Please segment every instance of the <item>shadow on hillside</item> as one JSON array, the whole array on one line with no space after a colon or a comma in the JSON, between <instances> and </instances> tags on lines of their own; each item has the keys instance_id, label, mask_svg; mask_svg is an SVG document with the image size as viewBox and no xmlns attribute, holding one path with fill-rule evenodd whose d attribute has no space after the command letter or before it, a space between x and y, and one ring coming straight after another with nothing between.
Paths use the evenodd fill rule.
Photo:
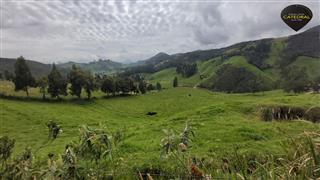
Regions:
<instances>
[{"instance_id":1,"label":"shadow on hillside","mask_svg":"<svg viewBox=\"0 0 320 180\"><path fill-rule=\"evenodd\" d=\"M64 99L66 98L57 98L59 99L48 98L44 99L36 97L26 97L18 96L6 95L0 94L0 98L3 99L18 101L29 102L34 102L51 103L73 103L81 105L89 104L93 103L96 98L94 97L90 99L86 99L72 98Z\"/></svg>"},{"instance_id":2,"label":"shadow on hillside","mask_svg":"<svg viewBox=\"0 0 320 180\"><path fill-rule=\"evenodd\" d=\"M123 97L136 96L131 94L126 94L114 96L102 96L101 98L93 97L91 99L83 98L58 98L56 99L52 98L48 98L44 99L37 97L31 97L19 96L5 95L0 93L0 98L3 99L19 101L28 102L33 102L52 103L72 103L82 105L91 104L95 102L95 100L100 99L110 99Z\"/></svg>"},{"instance_id":3,"label":"shadow on hillside","mask_svg":"<svg viewBox=\"0 0 320 180\"><path fill-rule=\"evenodd\" d=\"M104 99L113 99L127 97L132 97L138 95L136 94L119 94L117 95L106 95L101 97Z\"/></svg>"}]
</instances>

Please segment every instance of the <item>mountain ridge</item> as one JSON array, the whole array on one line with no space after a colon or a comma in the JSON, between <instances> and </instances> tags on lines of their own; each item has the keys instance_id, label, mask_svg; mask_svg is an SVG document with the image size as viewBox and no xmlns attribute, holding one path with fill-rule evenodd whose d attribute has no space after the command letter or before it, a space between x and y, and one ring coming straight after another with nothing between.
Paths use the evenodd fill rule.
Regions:
<instances>
[{"instance_id":1,"label":"mountain ridge","mask_svg":"<svg viewBox=\"0 0 320 180\"><path fill-rule=\"evenodd\" d=\"M271 40L284 38L288 38L289 41L294 41L298 38L302 36L300 35L310 34L311 38L308 38L308 40L312 40L312 43L308 42L305 42L310 44L314 43L318 43L319 45L319 46L313 46L311 47L316 47L316 50L313 50L313 52L317 52L314 57L320 57L320 36L319 34L320 30L320 25L318 25L299 33L293 35L275 38L266 38L254 40L245 41L236 43L229 46L224 47L215 49L199 50L182 53L178 53L170 55L170 59L174 59L177 61L187 60L188 61L196 61L195 59L191 59L191 58L186 56L191 55L197 58L197 60L205 60L209 58L207 57L213 58L215 55L227 50L235 48L244 46L249 43L253 43L259 41ZM149 64L159 53L145 60L141 61L146 63ZM294 44L296 43L294 42L290 42ZM201 54L206 54L204 55L199 55ZM317 38L313 37L318 37L318 40Z\"/></svg>"},{"instance_id":2,"label":"mountain ridge","mask_svg":"<svg viewBox=\"0 0 320 180\"><path fill-rule=\"evenodd\" d=\"M70 70L73 65L75 65L93 73L112 73L124 67L125 66L121 63L112 61L110 59L102 60L104 59L101 59L93 61L86 63L79 63L70 61L65 63L57 63L56 65L59 70L64 74L65 74ZM51 71L52 65L53 64L47 64L39 62L34 60L30 60L26 59L26 62L29 67L32 74L36 77L46 76ZM16 62L16 58L6 58L0 57L0 73L3 74L6 70L11 73L14 73L14 63Z\"/></svg>"},{"instance_id":3,"label":"mountain ridge","mask_svg":"<svg viewBox=\"0 0 320 180\"><path fill-rule=\"evenodd\" d=\"M255 66L260 71L264 71L271 74L277 72L278 73L280 67L284 67L294 63L299 58L299 65L308 58L300 58L303 57L310 57L316 59L320 57L320 42L319 40L320 24L303 32L288 36L277 38L267 38L236 43L229 46L216 49L199 50L182 53L178 53L170 55L164 52L160 52L150 58L127 65L107 59L103 60L102 59L86 63L69 62L57 64L57 67L66 72L74 65L78 66L93 73L117 73L119 72L128 75L139 73L144 73L151 74L170 68L174 68L181 64L188 64L195 63L200 64L215 58L219 59L220 57L221 64L233 57L245 58L245 62L242 60L240 64L244 65L246 63ZM45 75L49 73L51 68L51 64L46 64L31 60L27 60L27 63L30 67L32 73L37 77ZM0 58L0 73L3 73L5 69L13 73L13 65L16 59L10 58ZM207 63L208 67L219 64L217 60L213 63ZM306 60L310 61L318 62L314 60ZM211 76L207 72L206 76ZM201 85L201 82L196 83Z\"/></svg>"}]
</instances>

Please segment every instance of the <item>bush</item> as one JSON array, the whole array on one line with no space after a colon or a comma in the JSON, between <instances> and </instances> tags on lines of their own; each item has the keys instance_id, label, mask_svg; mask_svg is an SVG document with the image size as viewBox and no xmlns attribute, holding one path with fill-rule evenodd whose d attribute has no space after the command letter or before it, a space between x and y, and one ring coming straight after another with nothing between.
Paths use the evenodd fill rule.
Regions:
<instances>
[{"instance_id":1,"label":"bush","mask_svg":"<svg viewBox=\"0 0 320 180\"><path fill-rule=\"evenodd\" d=\"M307 91L310 89L311 82L310 81L307 73L305 68L303 68L296 66L292 66L287 68L286 68L281 72L282 86L285 92L289 92L293 91L295 93L299 93Z\"/></svg>"},{"instance_id":2,"label":"bush","mask_svg":"<svg viewBox=\"0 0 320 180\"><path fill-rule=\"evenodd\" d=\"M289 120L303 118L305 114L305 109L300 107L294 107L279 105L281 106L273 106L265 107L261 108L260 114L262 119L266 121L277 120Z\"/></svg>"},{"instance_id":3,"label":"bush","mask_svg":"<svg viewBox=\"0 0 320 180\"><path fill-rule=\"evenodd\" d=\"M59 126L56 122L52 121L50 121L46 124L49 130L49 139L56 139L58 135L59 134L63 131L62 130L60 126L60 124Z\"/></svg>"},{"instance_id":4,"label":"bush","mask_svg":"<svg viewBox=\"0 0 320 180\"><path fill-rule=\"evenodd\" d=\"M176 72L180 74L182 74L183 77L189 77L195 74L196 72L197 74L197 64L195 63L191 64L178 64L176 68Z\"/></svg>"},{"instance_id":5,"label":"bush","mask_svg":"<svg viewBox=\"0 0 320 180\"><path fill-rule=\"evenodd\" d=\"M13 139L8 138L7 136L4 136L0 138L0 159L1 161L5 161L9 158L12 153L13 147L14 149L15 140Z\"/></svg>"},{"instance_id":6,"label":"bush","mask_svg":"<svg viewBox=\"0 0 320 180\"><path fill-rule=\"evenodd\" d=\"M306 119L311 120L313 122L320 122L320 107L312 107L306 111Z\"/></svg>"}]
</instances>

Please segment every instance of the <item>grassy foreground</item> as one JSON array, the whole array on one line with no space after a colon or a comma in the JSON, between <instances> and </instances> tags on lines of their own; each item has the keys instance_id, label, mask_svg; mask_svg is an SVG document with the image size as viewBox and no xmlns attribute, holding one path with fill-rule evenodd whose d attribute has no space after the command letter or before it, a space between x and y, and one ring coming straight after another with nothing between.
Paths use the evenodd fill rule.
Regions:
<instances>
[{"instance_id":1,"label":"grassy foreground","mask_svg":"<svg viewBox=\"0 0 320 180\"><path fill-rule=\"evenodd\" d=\"M93 127L104 127L111 132L118 130L124 132L125 138L119 147L123 161L129 167L138 166L142 164L153 164L160 160L160 142L164 134L162 129L172 129L178 132L182 131L187 120L195 127L195 137L191 143L190 153L198 157L217 156L233 151L236 146L240 152L250 152L258 154L282 154L281 142L287 138L296 136L304 131L320 131L320 125L305 121L275 122L264 122L259 117L259 109L261 105L278 104L293 105L307 107L319 105L320 99L320 94L307 94L293 95L285 94L280 91L275 91L253 94L232 94L216 93L201 89L181 88L166 89L159 92L151 92L145 95L129 96L125 97L105 98L100 92L94 95L98 98L93 101L79 100L71 100L68 96L65 101L44 102L33 100L18 100L0 99L0 113L1 121L0 136L6 135L16 140L15 150L14 154L21 152L27 145L37 152L38 159L46 157L48 153L60 154L64 152L65 144L78 139L79 127L84 124ZM55 141L48 141L48 130L45 123L53 119L62 126L63 132ZM10 84L1 85L1 92L6 91L7 95L16 95L10 89ZM153 116L145 115L150 111L158 112ZM35 88L31 94L40 97Z\"/></svg>"}]
</instances>

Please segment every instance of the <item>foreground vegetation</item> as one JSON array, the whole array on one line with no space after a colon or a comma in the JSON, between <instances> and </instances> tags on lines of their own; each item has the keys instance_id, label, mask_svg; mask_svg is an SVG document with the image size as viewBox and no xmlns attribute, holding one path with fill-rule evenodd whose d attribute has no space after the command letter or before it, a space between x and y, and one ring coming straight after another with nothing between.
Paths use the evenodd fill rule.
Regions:
<instances>
[{"instance_id":1,"label":"foreground vegetation","mask_svg":"<svg viewBox=\"0 0 320 180\"><path fill-rule=\"evenodd\" d=\"M207 90L181 87L166 89L159 92L151 91L145 95L110 97L99 91L93 93L94 100L77 99L69 95L63 100L42 101L40 92L38 88L31 88L29 92L30 99L26 98L24 92L15 92L13 84L9 82L1 82L1 92L7 96L19 96L23 98L12 99L2 98L0 102L1 110L1 128L0 135L15 139L15 144L12 159L19 156L26 147L30 147L34 156L33 165L46 167L48 154L53 154L53 159L57 162L61 162L63 156L66 152L66 144L78 144L80 140L78 134L82 132L82 125L87 125L93 129L102 129L113 138L115 133L121 134L121 139L113 153L113 165L101 164L95 165L94 161L80 161L82 166L97 169L98 165L109 168L106 172L116 175L126 172L126 177L138 177L136 172L156 174L160 172L171 174L179 173L187 175L186 166L181 164L177 158L181 158L171 153L165 158L161 155L162 149L161 140L172 135L177 138L183 130L187 120L192 126L195 134L188 148L187 155L182 158L194 159L199 163L201 159L208 163L205 167L196 165L204 174L210 174L215 177L228 176L228 172L221 171L217 168L225 157L232 163L238 158L233 156L237 152L241 158L250 159L256 157L263 158L282 157L287 153L282 144L292 138L298 138L300 134L306 131L316 132L320 130L319 124L301 120L279 121L264 122L259 115L262 106L271 105L290 105L308 108L319 105L320 99L319 94L308 93L296 95L283 93L282 91L272 91L263 93L247 94L228 94L211 92ZM62 132L55 140L49 139L47 124L51 120L60 125ZM105 156L104 163L110 163L109 156ZM238 173L244 176L238 169L231 172ZM150 111L156 114L148 115ZM166 128L166 134L162 130Z\"/></svg>"},{"instance_id":2,"label":"foreground vegetation","mask_svg":"<svg viewBox=\"0 0 320 180\"><path fill-rule=\"evenodd\" d=\"M158 164L152 164L145 167L135 167L129 170L124 161L118 146L123 140L123 134L118 131L110 135L103 129L92 129L86 126L81 127L80 132L79 140L72 142L65 147L65 151L61 156L57 157L52 153L48 153L48 159L47 164L34 162L33 154L30 148L26 148L22 154L13 159L11 157L12 150L14 146L15 141L5 136L0 138L0 148L1 146L0 159L1 164L0 171L0 177L7 179L99 179L128 178L135 179L135 178L152 180L153 178L162 179L201 179L224 178L246 179L250 178L285 179L315 179L320 177L320 155L319 150L320 142L319 140L320 134L316 132L306 132L298 137L285 141L283 147L286 153L281 155L259 154L247 154L239 153L237 146L232 154L226 154L221 157L198 157L189 152L190 142L194 136L194 131L192 126L187 122L185 128L179 136L175 135L174 131L170 130L164 130L165 135L161 142L162 153ZM60 126L51 121L48 125L49 129L49 138L55 139L59 132L52 129L52 125L58 127Z\"/></svg>"}]
</instances>

